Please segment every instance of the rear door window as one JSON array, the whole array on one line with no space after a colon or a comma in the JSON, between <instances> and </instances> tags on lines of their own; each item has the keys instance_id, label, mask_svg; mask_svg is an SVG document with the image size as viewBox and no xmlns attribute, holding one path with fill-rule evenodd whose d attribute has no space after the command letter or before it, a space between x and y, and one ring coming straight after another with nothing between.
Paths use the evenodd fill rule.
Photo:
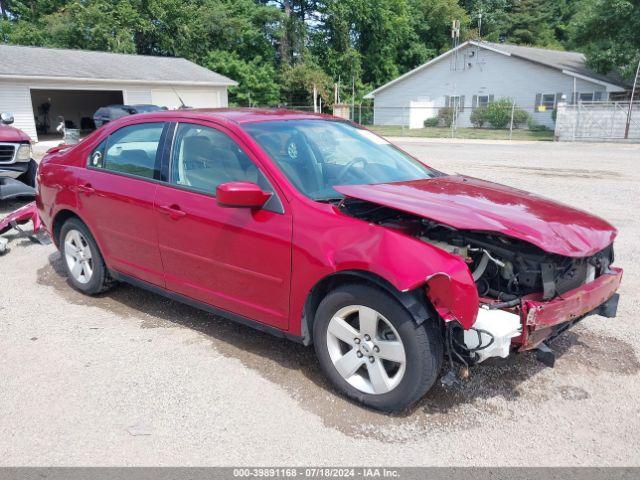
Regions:
<instances>
[{"instance_id":1,"label":"rear door window","mask_svg":"<svg viewBox=\"0 0 640 480\"><path fill-rule=\"evenodd\" d=\"M106 142L101 143L89 157L89 166L96 168L102 168L110 171L152 179L157 177L158 163L158 157L161 151L160 145L165 122L132 125L121 128L109 136Z\"/></svg>"}]
</instances>

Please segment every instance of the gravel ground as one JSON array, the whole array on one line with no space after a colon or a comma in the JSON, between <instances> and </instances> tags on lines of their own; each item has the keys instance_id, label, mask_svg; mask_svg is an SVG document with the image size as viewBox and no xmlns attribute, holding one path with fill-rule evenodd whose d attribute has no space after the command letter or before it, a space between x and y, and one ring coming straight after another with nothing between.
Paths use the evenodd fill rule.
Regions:
<instances>
[{"instance_id":1,"label":"gravel ground","mask_svg":"<svg viewBox=\"0 0 640 480\"><path fill-rule=\"evenodd\" d=\"M70 289L63 275L60 257L52 246L40 246L9 232L11 252L0 258L0 465L494 465L640 465L639 356L640 266L637 242L639 235L640 147L627 145L458 142L403 139L398 143L435 167L448 172L459 172L524 188L602 215L621 229L616 249L616 264L626 268L618 319L588 318L553 344L558 356L555 369L545 368L530 353L473 368L470 379L456 388L437 385L417 407L404 415L388 416L365 410L338 397L323 379L311 350L252 330L131 287L121 286L99 298L87 298ZM0 203L0 215L21 203Z\"/></svg>"}]
</instances>

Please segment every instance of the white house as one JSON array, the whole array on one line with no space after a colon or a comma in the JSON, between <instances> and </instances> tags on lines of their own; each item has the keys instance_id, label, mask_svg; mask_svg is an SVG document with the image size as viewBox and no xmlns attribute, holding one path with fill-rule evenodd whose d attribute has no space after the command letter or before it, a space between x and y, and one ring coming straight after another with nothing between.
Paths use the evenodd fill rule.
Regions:
<instances>
[{"instance_id":1,"label":"white house","mask_svg":"<svg viewBox=\"0 0 640 480\"><path fill-rule=\"evenodd\" d=\"M235 81L181 58L132 55L91 51L0 45L0 110L13 113L16 127L23 130L37 142L39 133L44 134L54 132L57 117L62 116L79 128L87 126L94 112L100 107L112 104L154 104L172 109L181 106L181 101L191 107L227 107L227 87L237 85Z\"/></svg>"},{"instance_id":2,"label":"white house","mask_svg":"<svg viewBox=\"0 0 640 480\"><path fill-rule=\"evenodd\" d=\"M611 93L626 91L625 85L613 75L599 75L586 68L584 56L579 53L474 41L467 41L457 47L406 73L369 93L364 98L374 99L374 125L405 125L414 128L422 127L425 119L436 116L441 107L454 107L458 114L458 126L470 126L469 117L473 109L500 98L514 99L517 106L529 112L538 123L553 127L552 112L563 96L567 102L608 100Z\"/></svg>"}]
</instances>

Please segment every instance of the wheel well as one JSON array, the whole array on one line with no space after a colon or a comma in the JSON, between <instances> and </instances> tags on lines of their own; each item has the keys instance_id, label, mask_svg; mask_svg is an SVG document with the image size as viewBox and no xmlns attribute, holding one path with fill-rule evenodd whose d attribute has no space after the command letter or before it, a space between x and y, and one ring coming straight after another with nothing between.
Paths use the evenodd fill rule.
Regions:
<instances>
[{"instance_id":1,"label":"wheel well","mask_svg":"<svg viewBox=\"0 0 640 480\"><path fill-rule=\"evenodd\" d=\"M68 219L73 218L77 218L82 221L78 215L73 212L69 210L62 210L58 212L54 218L52 226L53 240L55 244L59 247L59 239L60 231L63 225Z\"/></svg>"},{"instance_id":2,"label":"wheel well","mask_svg":"<svg viewBox=\"0 0 640 480\"><path fill-rule=\"evenodd\" d=\"M347 284L364 284L380 289L391 295L402 304L418 325L430 318L436 318L433 308L430 304L424 292L420 289L404 292L398 290L390 283L384 279L370 272L354 270L335 273L324 278L313 287L309 293L305 302L302 318L301 333L305 346L313 343L312 333L315 314L320 303L330 291Z\"/></svg>"}]
</instances>

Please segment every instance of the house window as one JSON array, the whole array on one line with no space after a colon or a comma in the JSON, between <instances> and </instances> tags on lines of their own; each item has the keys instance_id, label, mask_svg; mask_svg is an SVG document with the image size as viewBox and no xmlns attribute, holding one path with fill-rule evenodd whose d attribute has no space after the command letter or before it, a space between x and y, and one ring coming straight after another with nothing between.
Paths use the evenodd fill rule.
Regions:
<instances>
[{"instance_id":1,"label":"house window","mask_svg":"<svg viewBox=\"0 0 640 480\"><path fill-rule=\"evenodd\" d=\"M555 107L556 101L556 94L542 94L541 101L541 105L548 109L552 109Z\"/></svg>"},{"instance_id":2,"label":"house window","mask_svg":"<svg viewBox=\"0 0 640 480\"><path fill-rule=\"evenodd\" d=\"M594 101L594 93L592 92L588 92L590 93L579 93L579 100L583 102L589 102Z\"/></svg>"},{"instance_id":3,"label":"house window","mask_svg":"<svg viewBox=\"0 0 640 480\"><path fill-rule=\"evenodd\" d=\"M446 106L451 108L458 107L460 104L460 96L456 95L457 96L450 96L448 97L448 101Z\"/></svg>"},{"instance_id":4,"label":"house window","mask_svg":"<svg viewBox=\"0 0 640 480\"><path fill-rule=\"evenodd\" d=\"M445 106L451 108L455 108L459 110L460 110L464 109L465 97L464 95L455 95L453 96L446 96L445 99Z\"/></svg>"},{"instance_id":5,"label":"house window","mask_svg":"<svg viewBox=\"0 0 640 480\"><path fill-rule=\"evenodd\" d=\"M479 95L477 98L477 106L480 107L487 107L490 101L490 96L488 95Z\"/></svg>"}]
</instances>

